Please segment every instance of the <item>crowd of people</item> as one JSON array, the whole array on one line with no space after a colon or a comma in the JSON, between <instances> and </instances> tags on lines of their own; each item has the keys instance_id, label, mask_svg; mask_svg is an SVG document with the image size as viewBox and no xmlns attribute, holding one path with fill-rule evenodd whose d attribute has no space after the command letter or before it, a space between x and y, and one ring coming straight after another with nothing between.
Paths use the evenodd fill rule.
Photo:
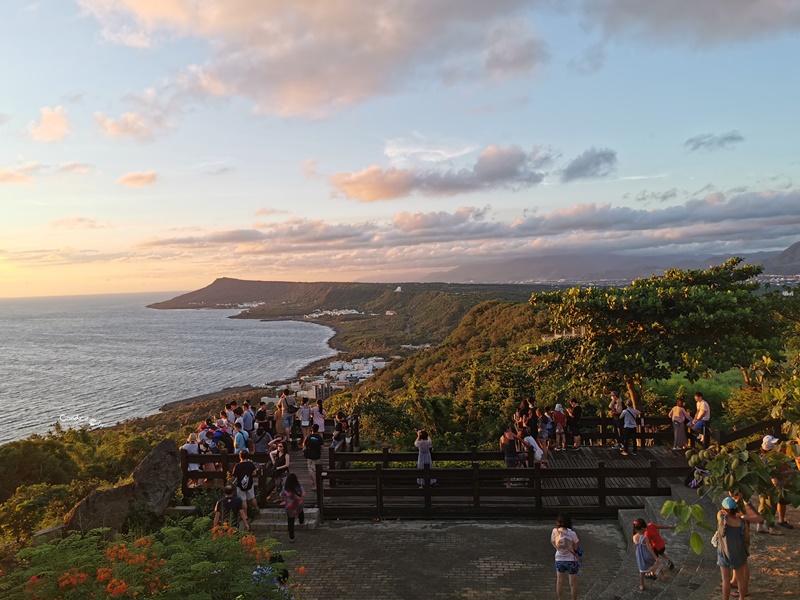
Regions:
<instances>
[{"instance_id":1,"label":"crowd of people","mask_svg":"<svg viewBox=\"0 0 800 600\"><path fill-rule=\"evenodd\" d=\"M190 433L182 449L191 455L218 455L224 451L236 457L236 461L226 476L223 489L224 495L215 505L215 525L224 522L246 530L250 528L247 507L251 507L250 520L259 513L255 491L259 478L265 475L264 464L271 464L270 474L274 482L274 492L281 500L286 512L290 541L294 541L295 521L304 522L303 497L305 493L292 464L289 450L298 440L292 437L296 425L300 432L299 441L302 447L312 489L316 490L316 471L325 443L324 437L326 413L321 399L311 406L306 398L297 398L284 389L276 403L269 404L262 400L257 408L244 401L240 407L235 400L226 404L219 414L208 418L197 426L197 431ZM218 478L202 478L201 472L222 471L222 461L209 460L201 463L189 462L188 469L193 475L188 485L213 487ZM335 447L346 439L350 424L344 413L338 412L335 416L331 445ZM252 460L254 454L260 455L258 464Z\"/></svg>"}]
</instances>

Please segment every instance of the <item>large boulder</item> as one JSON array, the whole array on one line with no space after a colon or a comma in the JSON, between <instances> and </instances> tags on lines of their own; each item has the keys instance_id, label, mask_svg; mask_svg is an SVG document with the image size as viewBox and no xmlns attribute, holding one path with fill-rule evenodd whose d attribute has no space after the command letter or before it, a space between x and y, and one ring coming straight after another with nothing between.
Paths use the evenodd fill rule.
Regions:
<instances>
[{"instance_id":1,"label":"large boulder","mask_svg":"<svg viewBox=\"0 0 800 600\"><path fill-rule=\"evenodd\" d=\"M179 449L173 440L164 440L157 445L134 470L133 482L105 490L96 490L77 504L65 519L64 531L77 530L84 532L100 527L108 527L115 531L121 529L135 510L139 514L144 511L151 519L158 519L163 515L171 499L181 484L182 476L179 460Z\"/></svg>"},{"instance_id":2,"label":"large boulder","mask_svg":"<svg viewBox=\"0 0 800 600\"><path fill-rule=\"evenodd\" d=\"M144 508L150 516L157 519L161 517L182 481L179 450L174 441L166 439L157 445L145 459L138 465L133 474L136 501L142 503Z\"/></svg>"}]
</instances>

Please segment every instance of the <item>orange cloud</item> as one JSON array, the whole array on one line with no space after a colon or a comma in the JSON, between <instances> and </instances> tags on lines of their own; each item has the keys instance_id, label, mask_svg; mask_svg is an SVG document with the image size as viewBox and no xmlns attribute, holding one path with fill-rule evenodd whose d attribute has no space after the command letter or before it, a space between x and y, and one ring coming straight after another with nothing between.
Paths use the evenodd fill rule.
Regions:
<instances>
[{"instance_id":1,"label":"orange cloud","mask_svg":"<svg viewBox=\"0 0 800 600\"><path fill-rule=\"evenodd\" d=\"M106 116L104 113L99 112L94 115L96 121L105 135L112 138L123 138L127 137L142 140L147 140L152 139L156 131L163 127L163 123L154 122L153 118L134 112L129 112L125 113L116 120Z\"/></svg>"},{"instance_id":2,"label":"orange cloud","mask_svg":"<svg viewBox=\"0 0 800 600\"><path fill-rule=\"evenodd\" d=\"M51 142L58 141L64 138L69 132L69 122L63 109L60 105L52 109L46 106L40 110L40 122L32 121L29 126L29 133L36 141Z\"/></svg>"},{"instance_id":3,"label":"orange cloud","mask_svg":"<svg viewBox=\"0 0 800 600\"><path fill-rule=\"evenodd\" d=\"M117 183L128 187L137 188L148 186L154 184L158 178L158 174L154 171L150 170L145 172L135 172L129 173L117 179Z\"/></svg>"}]
</instances>

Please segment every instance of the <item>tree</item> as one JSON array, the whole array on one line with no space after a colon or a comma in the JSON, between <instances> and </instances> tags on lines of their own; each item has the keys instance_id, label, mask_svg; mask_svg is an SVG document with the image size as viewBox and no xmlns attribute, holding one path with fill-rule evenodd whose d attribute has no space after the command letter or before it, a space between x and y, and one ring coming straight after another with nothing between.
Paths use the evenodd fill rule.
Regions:
<instances>
[{"instance_id":1,"label":"tree","mask_svg":"<svg viewBox=\"0 0 800 600\"><path fill-rule=\"evenodd\" d=\"M714 371L725 371L734 367L745 368L762 356L779 356L783 348L782 332L785 325L770 308L754 277L762 272L762 267L741 264L742 258L734 258L706 270L668 270L661 276L639 279L624 287L576 287L563 291L533 294L530 301L532 307L548 309L552 331L573 330L581 332L576 336L566 336L530 348L528 352L537 357L532 370L539 377L559 377L579 389L604 391L623 383L635 405L640 404L642 384L645 379L665 379L673 373L684 373L691 382Z\"/></svg>"}]
</instances>

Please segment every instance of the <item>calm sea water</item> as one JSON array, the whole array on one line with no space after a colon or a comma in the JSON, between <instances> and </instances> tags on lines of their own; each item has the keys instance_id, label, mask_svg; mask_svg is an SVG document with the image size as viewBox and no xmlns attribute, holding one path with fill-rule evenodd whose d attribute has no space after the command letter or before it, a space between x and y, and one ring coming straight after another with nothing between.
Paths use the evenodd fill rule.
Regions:
<instances>
[{"instance_id":1,"label":"calm sea water","mask_svg":"<svg viewBox=\"0 0 800 600\"><path fill-rule=\"evenodd\" d=\"M315 360L336 354L326 343L334 333L330 328L304 322L267 322L226 318L240 311L230 310L156 310L144 308L147 304L169 298L170 294L125 294L119 295L14 299L0 299L0 406L7 417L0 420L0 443L47 431L56 421L71 422L93 420L93 424L110 425L125 419L155 413L164 403L239 385L261 385L270 381L292 377L302 367Z\"/></svg>"}]
</instances>

